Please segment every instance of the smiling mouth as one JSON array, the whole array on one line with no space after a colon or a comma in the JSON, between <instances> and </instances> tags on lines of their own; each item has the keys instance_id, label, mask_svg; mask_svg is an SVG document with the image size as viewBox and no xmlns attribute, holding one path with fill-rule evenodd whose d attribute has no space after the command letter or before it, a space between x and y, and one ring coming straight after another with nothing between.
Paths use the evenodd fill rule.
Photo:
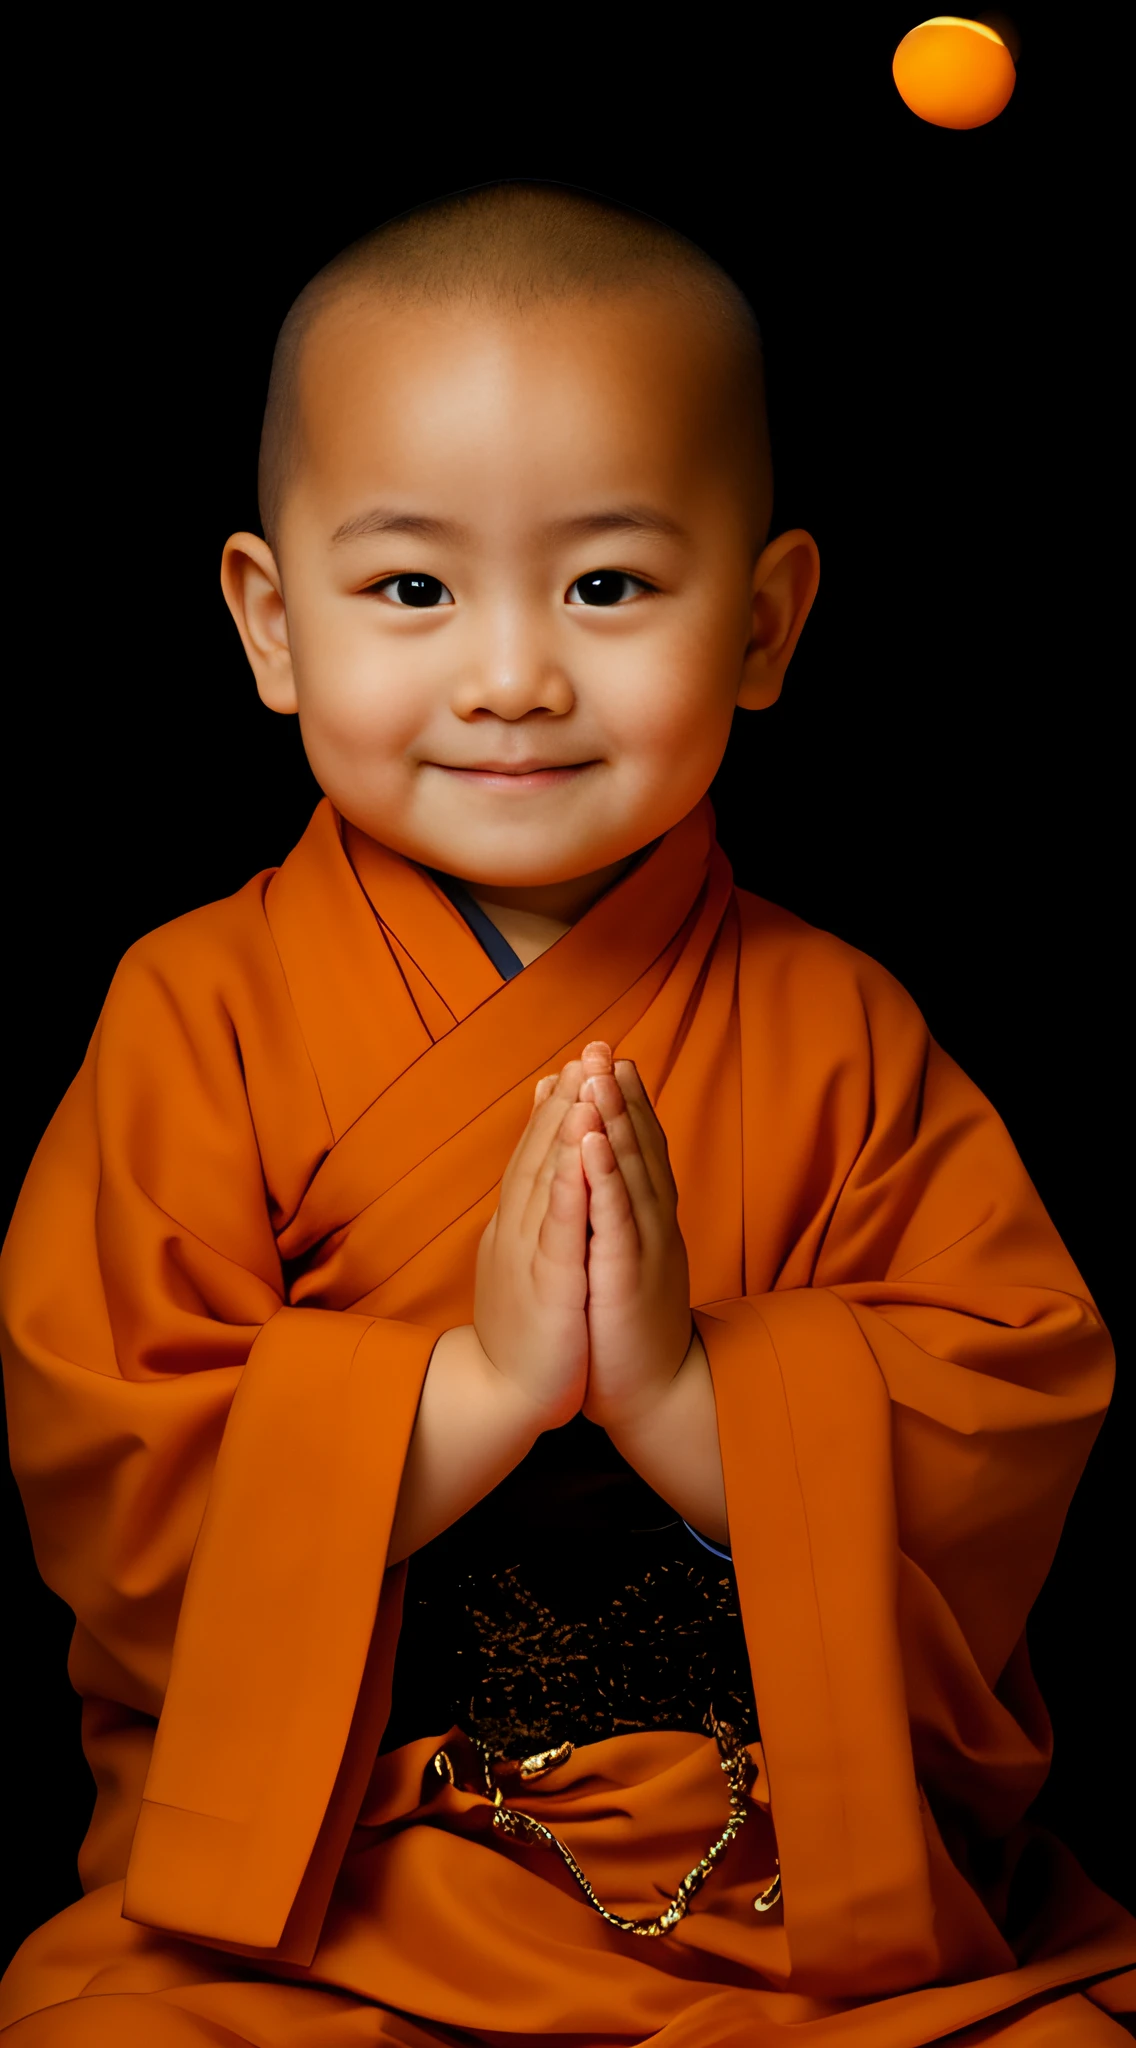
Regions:
<instances>
[{"instance_id":1,"label":"smiling mouth","mask_svg":"<svg viewBox=\"0 0 1136 2048\"><path fill-rule=\"evenodd\" d=\"M532 761L516 763L491 762L468 765L430 763L447 774L468 783L484 787L517 790L537 790L564 784L595 764L590 761L574 763L549 763Z\"/></svg>"}]
</instances>

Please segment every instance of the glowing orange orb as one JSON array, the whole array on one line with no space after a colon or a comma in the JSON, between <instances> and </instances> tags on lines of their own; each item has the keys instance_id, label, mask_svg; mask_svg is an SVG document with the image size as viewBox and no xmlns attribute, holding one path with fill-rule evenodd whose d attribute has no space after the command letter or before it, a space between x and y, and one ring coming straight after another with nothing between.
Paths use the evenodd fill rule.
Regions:
<instances>
[{"instance_id":1,"label":"glowing orange orb","mask_svg":"<svg viewBox=\"0 0 1136 2048\"><path fill-rule=\"evenodd\" d=\"M931 18L911 30L898 45L893 61L893 76L901 98L914 113L932 125L960 130L975 128L993 120L1006 107L1014 88L1016 72L1009 50L994 30L979 22L948 15Z\"/></svg>"}]
</instances>

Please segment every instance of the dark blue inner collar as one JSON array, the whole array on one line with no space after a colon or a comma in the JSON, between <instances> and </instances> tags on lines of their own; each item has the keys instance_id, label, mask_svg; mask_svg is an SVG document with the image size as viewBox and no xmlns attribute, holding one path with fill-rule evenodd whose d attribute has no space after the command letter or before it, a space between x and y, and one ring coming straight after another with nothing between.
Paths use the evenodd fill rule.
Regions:
<instances>
[{"instance_id":1,"label":"dark blue inner collar","mask_svg":"<svg viewBox=\"0 0 1136 2048\"><path fill-rule=\"evenodd\" d=\"M458 880L443 872L429 868L425 870L463 918L504 981L509 981L523 970L523 962L490 918Z\"/></svg>"}]
</instances>

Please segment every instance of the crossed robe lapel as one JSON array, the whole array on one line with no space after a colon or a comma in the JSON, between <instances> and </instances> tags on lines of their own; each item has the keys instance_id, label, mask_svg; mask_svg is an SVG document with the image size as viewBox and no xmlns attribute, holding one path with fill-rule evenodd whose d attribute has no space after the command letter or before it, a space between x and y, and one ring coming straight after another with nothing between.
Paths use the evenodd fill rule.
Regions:
<instances>
[{"instance_id":1,"label":"crossed robe lapel","mask_svg":"<svg viewBox=\"0 0 1136 2048\"><path fill-rule=\"evenodd\" d=\"M337 1140L378 1096L439 1037L502 984L496 970L444 894L410 866L343 824L326 798L317 808L305 833L268 885L264 908L334 1136ZM379 895L392 914L388 926L375 907ZM414 928L415 944L407 948L399 934Z\"/></svg>"},{"instance_id":2,"label":"crossed robe lapel","mask_svg":"<svg viewBox=\"0 0 1136 2048\"><path fill-rule=\"evenodd\" d=\"M343 825L344 848L380 926L399 957L412 963L414 972L445 1007L452 1025L464 1019L502 987L502 977L455 906L422 871L362 834L350 824ZM441 1030L432 1032L434 1039L445 1034Z\"/></svg>"},{"instance_id":3,"label":"crossed robe lapel","mask_svg":"<svg viewBox=\"0 0 1136 2048\"><path fill-rule=\"evenodd\" d=\"M663 1068L694 996L730 897L729 868L712 844L709 806L700 806L546 954L506 985L491 967L494 991L433 1044L420 1028L405 1068L382 1089L324 1159L295 1218L281 1235L280 1250L288 1261L311 1261L293 1289L293 1301L409 1315L412 1304L381 1300L375 1292L453 1224L466 1217L477 1229L530 1110L533 1082L600 1035L619 1048L654 1007L650 1033ZM447 981L445 943L430 951L446 922L424 925L426 941L417 940L411 919L425 899L451 908L426 878L376 848L377 860L359 860L378 924L396 932L448 1004L469 999L468 962L461 960L457 990ZM480 949L464 928L459 940Z\"/></svg>"}]
</instances>

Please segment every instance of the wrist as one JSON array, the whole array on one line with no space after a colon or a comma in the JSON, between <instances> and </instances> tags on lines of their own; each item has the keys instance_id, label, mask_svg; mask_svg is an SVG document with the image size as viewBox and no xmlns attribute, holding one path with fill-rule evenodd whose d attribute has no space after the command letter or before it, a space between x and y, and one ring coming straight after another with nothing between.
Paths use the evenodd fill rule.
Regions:
<instances>
[{"instance_id":1,"label":"wrist","mask_svg":"<svg viewBox=\"0 0 1136 2048\"><path fill-rule=\"evenodd\" d=\"M641 1377L636 1385L615 1394L609 1392L598 1395L592 1385L583 1409L587 1418L603 1427L614 1441L632 1437L654 1426L661 1412L665 1410L679 1397L682 1384L704 1355L693 1321L687 1347L678 1364L670 1372L664 1369L649 1377Z\"/></svg>"},{"instance_id":2,"label":"wrist","mask_svg":"<svg viewBox=\"0 0 1136 2048\"><path fill-rule=\"evenodd\" d=\"M452 1524L505 1477L527 1453L545 1425L529 1400L521 1399L490 1363L471 1324L445 1331L434 1344L407 1453L388 1550L388 1563L397 1563Z\"/></svg>"},{"instance_id":3,"label":"wrist","mask_svg":"<svg viewBox=\"0 0 1136 2048\"><path fill-rule=\"evenodd\" d=\"M695 1331L679 1369L651 1398L636 1405L622 1404L618 1412L604 1416L602 1425L622 1457L673 1507L700 1537L728 1547L729 1538L713 1382L704 1345Z\"/></svg>"},{"instance_id":4,"label":"wrist","mask_svg":"<svg viewBox=\"0 0 1136 2048\"><path fill-rule=\"evenodd\" d=\"M465 1375L477 1383L486 1412L494 1415L499 1431L528 1448L543 1431L556 1425L542 1404L524 1384L498 1367L482 1343L475 1325L469 1324L447 1332L439 1342L447 1345L448 1355Z\"/></svg>"}]
</instances>

